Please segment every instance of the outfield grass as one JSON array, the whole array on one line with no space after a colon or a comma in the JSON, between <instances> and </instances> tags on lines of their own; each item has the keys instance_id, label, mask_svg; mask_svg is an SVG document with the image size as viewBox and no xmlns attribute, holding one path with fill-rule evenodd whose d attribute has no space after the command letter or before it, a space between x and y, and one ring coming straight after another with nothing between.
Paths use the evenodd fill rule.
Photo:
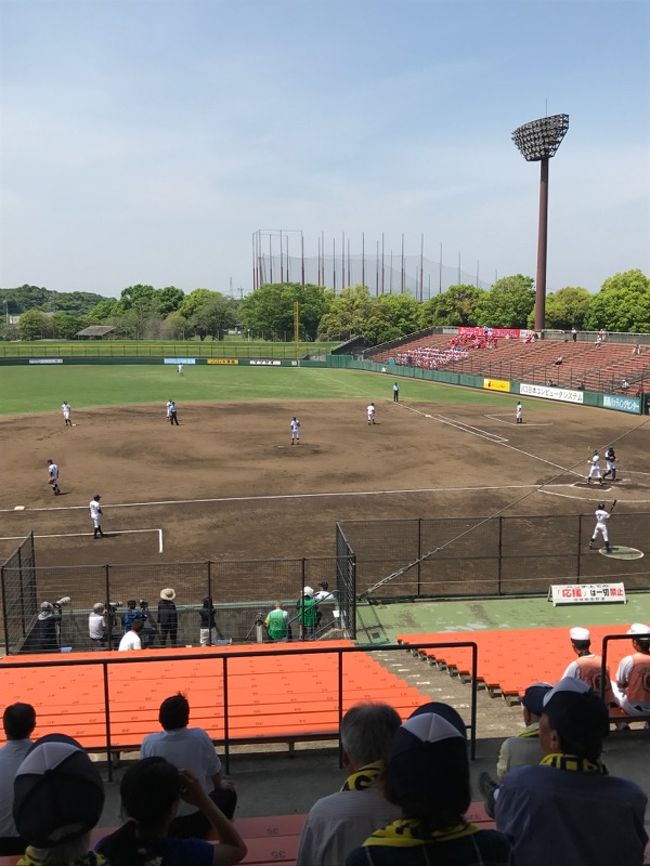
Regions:
<instances>
[{"instance_id":1,"label":"outfield grass","mask_svg":"<svg viewBox=\"0 0 650 866\"><path fill-rule=\"evenodd\" d=\"M221 341L154 341L116 340L62 341L0 342L0 357L67 357L80 356L84 357L99 356L138 357L195 357L288 358L292 359L329 351L339 343L333 342L276 342L229 337Z\"/></svg>"},{"instance_id":2,"label":"outfield grass","mask_svg":"<svg viewBox=\"0 0 650 866\"><path fill-rule=\"evenodd\" d=\"M181 408L184 402L195 401L227 402L261 400L358 399L378 402L392 398L392 379L387 375L328 368L280 368L240 366L187 366L183 377L179 377L174 366L120 365L64 366L0 366L0 414L24 413L57 410L65 399L75 408L135 403L163 403L174 398ZM473 403L479 406L513 408L513 396L401 378L400 395L404 400L449 403Z\"/></svg>"}]
</instances>

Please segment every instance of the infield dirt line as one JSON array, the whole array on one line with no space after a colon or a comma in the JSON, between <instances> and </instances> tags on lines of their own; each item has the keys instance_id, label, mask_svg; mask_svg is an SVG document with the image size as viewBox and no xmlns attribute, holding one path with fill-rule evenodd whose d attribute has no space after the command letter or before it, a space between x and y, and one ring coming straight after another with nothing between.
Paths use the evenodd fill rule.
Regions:
<instances>
[{"instance_id":1,"label":"infield dirt line","mask_svg":"<svg viewBox=\"0 0 650 866\"><path fill-rule=\"evenodd\" d=\"M188 499L157 500L121 503L106 505L102 504L102 509L166 506L170 505L245 502L288 500L319 498L383 496L426 493L502 490L513 489L533 489L540 486L537 484L514 484L510 485L440 487L366 491L345 491L314 493L281 494L233 497L219 497ZM78 506L35 507L25 506L24 510L17 513L23 514L27 512L53 512L73 510L88 510L88 505L76 505ZM14 513L16 508L0 509L0 513Z\"/></svg>"}]
</instances>

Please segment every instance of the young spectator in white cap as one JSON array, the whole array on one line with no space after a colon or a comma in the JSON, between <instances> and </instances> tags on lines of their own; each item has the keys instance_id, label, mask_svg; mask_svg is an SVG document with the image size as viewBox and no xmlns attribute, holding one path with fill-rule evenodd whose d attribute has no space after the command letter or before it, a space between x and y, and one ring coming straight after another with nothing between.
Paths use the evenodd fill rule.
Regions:
<instances>
[{"instance_id":1,"label":"young spectator in white cap","mask_svg":"<svg viewBox=\"0 0 650 866\"><path fill-rule=\"evenodd\" d=\"M629 715L640 715L650 713L650 626L639 623L633 623L626 633L632 636L634 653L623 658L618 669L614 686L614 696L619 706Z\"/></svg>"},{"instance_id":2,"label":"young spectator in white cap","mask_svg":"<svg viewBox=\"0 0 650 866\"><path fill-rule=\"evenodd\" d=\"M577 626L569 629L569 635L572 647L578 658L570 663L563 673L562 678L572 677L582 680L597 694L601 694L602 678L602 657L592 652L590 647L591 641L591 635L587 628ZM604 697L606 704L614 705L614 696L612 690L609 671L606 671Z\"/></svg>"},{"instance_id":3,"label":"young spectator in white cap","mask_svg":"<svg viewBox=\"0 0 650 866\"><path fill-rule=\"evenodd\" d=\"M354 850L345 861L346 866L406 866L412 864L453 864L465 866L487 863L496 866L511 864L511 845L502 834L493 830L482 830L465 820L464 816L471 802L469 765L464 724L453 708L438 703L433 713L426 706L402 724L396 733L386 764L384 784L387 799L401 807L402 817L369 836L362 847Z\"/></svg>"},{"instance_id":4,"label":"young spectator in white cap","mask_svg":"<svg viewBox=\"0 0 650 866\"><path fill-rule=\"evenodd\" d=\"M517 866L547 866L552 863L567 866L610 866L614 864L641 866L648 837L643 826L647 797L635 783L609 775L600 759L603 741L609 730L608 710L603 701L580 679L564 678L544 697L540 728L540 742L545 754L539 765L515 768L506 777L497 795L495 813L497 828L506 834L513 843L514 860Z\"/></svg>"},{"instance_id":5,"label":"young spectator in white cap","mask_svg":"<svg viewBox=\"0 0 650 866\"><path fill-rule=\"evenodd\" d=\"M90 851L90 832L99 821L104 805L104 789L100 774L78 742L62 734L52 734L37 740L17 770L14 786L14 818L19 834L29 843L25 853L18 861L19 866L103 866L107 863L103 856Z\"/></svg>"}]
</instances>

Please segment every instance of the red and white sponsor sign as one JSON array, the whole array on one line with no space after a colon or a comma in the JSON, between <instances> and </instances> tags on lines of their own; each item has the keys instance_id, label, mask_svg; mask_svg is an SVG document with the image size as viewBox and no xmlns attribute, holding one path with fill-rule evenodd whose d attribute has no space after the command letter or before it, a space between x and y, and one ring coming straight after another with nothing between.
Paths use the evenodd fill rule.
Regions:
<instances>
[{"instance_id":1,"label":"red and white sponsor sign","mask_svg":"<svg viewBox=\"0 0 650 866\"><path fill-rule=\"evenodd\" d=\"M553 602L553 607L562 604L617 602L626 603L626 596L624 584L620 582L618 583L580 584L560 585L551 585L549 589L548 600Z\"/></svg>"}]
</instances>

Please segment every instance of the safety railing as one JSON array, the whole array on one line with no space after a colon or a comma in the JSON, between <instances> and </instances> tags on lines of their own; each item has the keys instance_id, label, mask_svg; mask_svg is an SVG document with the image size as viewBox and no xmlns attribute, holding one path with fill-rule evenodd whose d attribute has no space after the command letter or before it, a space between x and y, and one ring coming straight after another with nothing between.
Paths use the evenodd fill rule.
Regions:
<instances>
[{"instance_id":1,"label":"safety railing","mask_svg":"<svg viewBox=\"0 0 650 866\"><path fill-rule=\"evenodd\" d=\"M231 730L229 690L229 665L233 660L261 657L270 658L268 651L228 652L209 651L179 655L142 656L138 653L126 653L100 659L77 659L13 662L5 666L0 665L0 673L30 668L59 668L71 666L101 667L103 686L103 709L105 733L105 743L91 750L95 752L106 752L109 782L113 777L113 753L121 750L114 744L111 721L111 701L109 681L109 668L114 665L159 663L164 662L221 660L222 676L221 684L223 700L223 741L226 772L230 770L231 742ZM394 651L399 652L445 648L466 648L471 649L470 720L466 727L469 733L470 755L473 760L476 756L478 645L473 641L452 641L448 642L415 642L408 645L396 644L383 645L379 647L365 646L341 647L305 647L298 649L282 649L282 657L294 655L337 655L337 729L332 731L332 738L338 739L340 748L340 726L344 713L345 676L343 658L349 654ZM324 738L321 733L305 729L302 733L279 735L274 739L281 742ZM269 738L249 737L245 741L252 744L258 739L264 740ZM65 717L60 715L61 726L65 727Z\"/></svg>"}]
</instances>

